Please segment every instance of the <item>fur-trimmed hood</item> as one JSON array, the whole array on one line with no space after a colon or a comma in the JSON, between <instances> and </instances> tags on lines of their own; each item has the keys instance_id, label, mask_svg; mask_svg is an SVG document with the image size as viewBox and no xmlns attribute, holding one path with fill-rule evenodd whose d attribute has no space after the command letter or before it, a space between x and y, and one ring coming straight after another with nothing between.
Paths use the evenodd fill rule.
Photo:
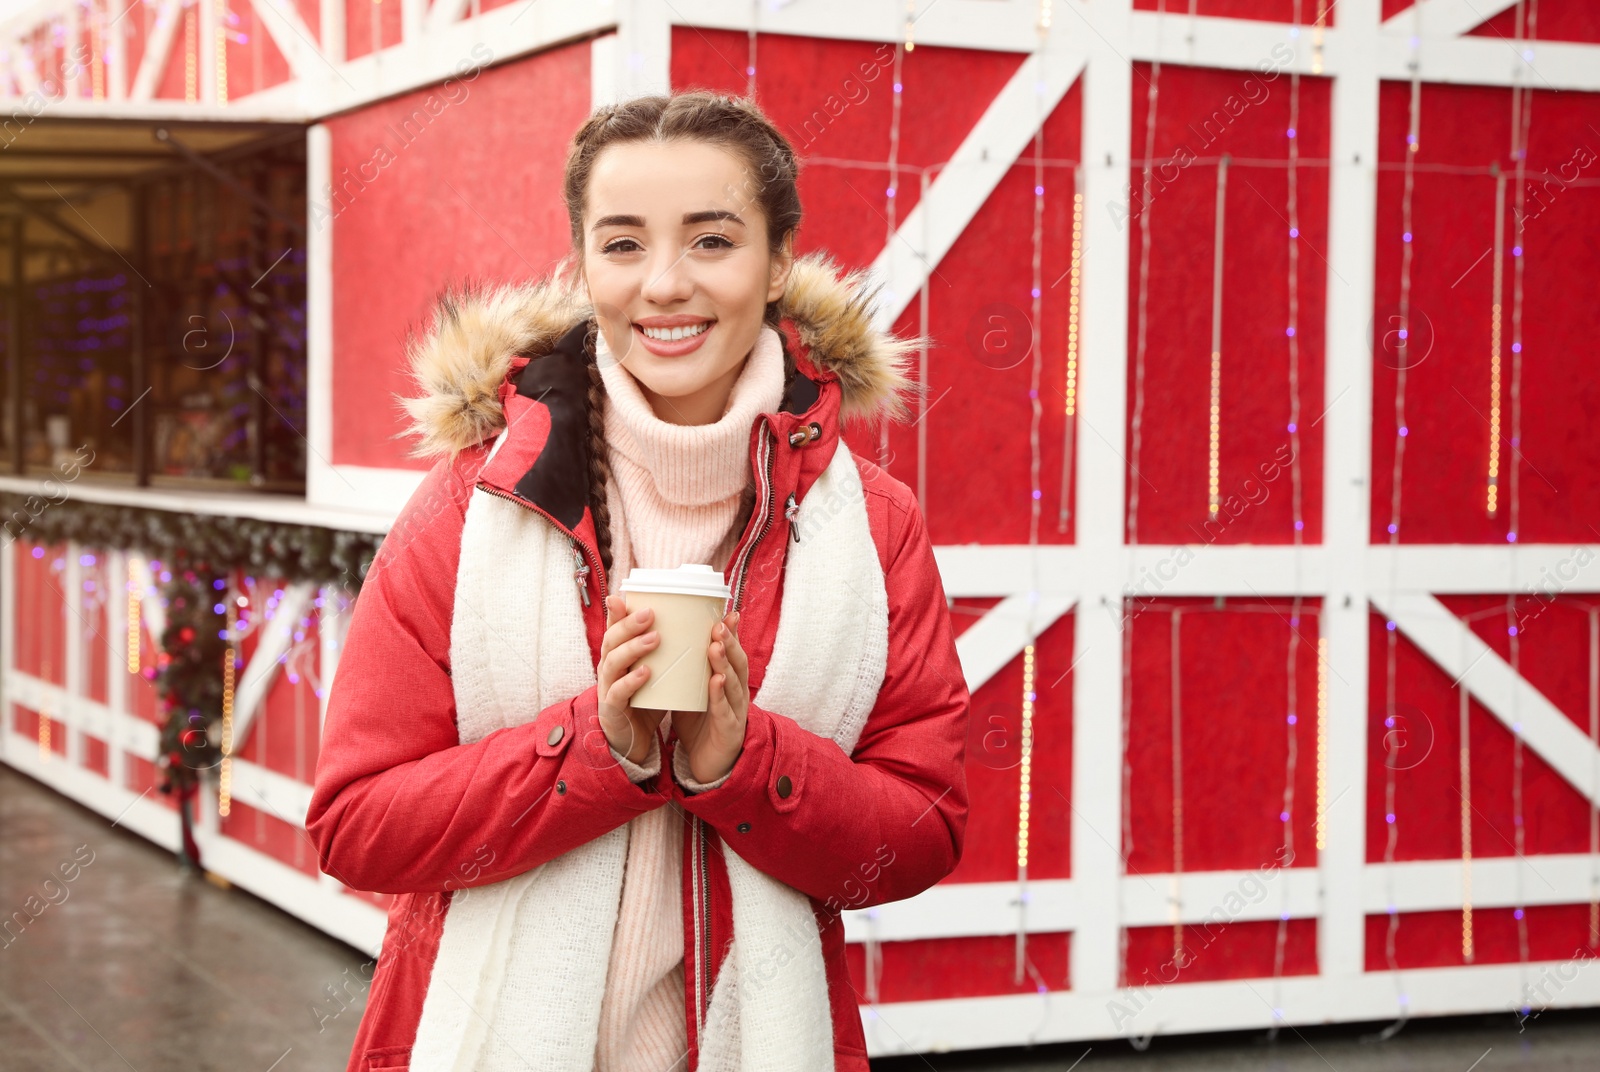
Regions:
<instances>
[{"instance_id":1,"label":"fur-trimmed hood","mask_svg":"<svg viewBox=\"0 0 1600 1072\"><path fill-rule=\"evenodd\" d=\"M553 276L538 280L489 286L470 282L439 296L430 325L421 331L407 331L407 352L411 376L422 393L398 399L412 421L399 435L419 437L410 454L420 457L456 453L494 437L505 426L499 392L516 355L541 356L575 323L594 314L575 283ZM826 254L814 253L796 258L779 308L794 323L806 357L818 371L836 377L841 389L840 416L842 420L904 419L908 411L905 395L916 389L909 371L910 355L921 343L880 330L873 322L872 303L878 291L863 269L843 273Z\"/></svg>"}]
</instances>

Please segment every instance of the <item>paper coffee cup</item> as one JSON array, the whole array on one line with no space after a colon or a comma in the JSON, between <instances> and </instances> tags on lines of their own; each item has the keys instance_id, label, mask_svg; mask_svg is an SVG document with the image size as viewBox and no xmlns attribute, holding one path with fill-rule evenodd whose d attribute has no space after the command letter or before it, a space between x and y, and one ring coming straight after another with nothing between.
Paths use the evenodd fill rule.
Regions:
<instances>
[{"instance_id":1,"label":"paper coffee cup","mask_svg":"<svg viewBox=\"0 0 1600 1072\"><path fill-rule=\"evenodd\" d=\"M672 569L633 568L620 586L627 614L649 606L656 614L651 628L659 634L659 644L639 660L651 670L645 683L633 694L632 706L645 709L702 712L707 709L710 668L708 652L714 626L724 617L731 590L711 565L695 563Z\"/></svg>"}]
</instances>

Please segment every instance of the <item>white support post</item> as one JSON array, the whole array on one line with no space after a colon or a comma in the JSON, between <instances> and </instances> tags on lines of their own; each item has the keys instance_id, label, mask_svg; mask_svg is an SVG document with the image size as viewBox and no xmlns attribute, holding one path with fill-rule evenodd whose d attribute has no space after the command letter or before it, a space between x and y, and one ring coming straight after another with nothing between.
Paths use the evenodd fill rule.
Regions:
<instances>
[{"instance_id":1,"label":"white support post","mask_svg":"<svg viewBox=\"0 0 1600 1072\"><path fill-rule=\"evenodd\" d=\"M1128 277L1128 239L1106 208L1121 200L1129 171L1133 76L1126 43L1131 0L1106 0L1057 12L1054 33L1080 35L1090 48L1084 76L1082 154L1084 173L1082 356L1076 440L1076 540L1089 554L1124 555L1126 406ZM1071 870L1083 916L1095 925L1074 932L1071 946L1071 987L1074 992L1104 994L1116 989L1120 972L1122 796L1121 571L1095 571L1084 576L1074 631ZM1119 1034L1099 1002L1091 1031L1099 1037Z\"/></svg>"},{"instance_id":2,"label":"white support post","mask_svg":"<svg viewBox=\"0 0 1600 1072\"><path fill-rule=\"evenodd\" d=\"M623 100L642 95L670 92L671 29L672 11L668 0L617 0L616 11L618 29L613 59L615 74L610 88L616 99Z\"/></svg>"},{"instance_id":3,"label":"white support post","mask_svg":"<svg viewBox=\"0 0 1600 1072\"><path fill-rule=\"evenodd\" d=\"M1371 331L1375 255L1378 94L1375 48L1380 19L1380 0L1344 0L1338 16L1346 43L1345 64L1332 86L1325 387L1323 540L1330 585L1321 621L1327 637L1328 691L1325 848L1318 858L1325 891L1317 961L1325 979L1355 979L1364 972L1364 925L1361 878L1366 855L1365 829L1367 748L1368 652L1367 549L1370 541Z\"/></svg>"}]
</instances>

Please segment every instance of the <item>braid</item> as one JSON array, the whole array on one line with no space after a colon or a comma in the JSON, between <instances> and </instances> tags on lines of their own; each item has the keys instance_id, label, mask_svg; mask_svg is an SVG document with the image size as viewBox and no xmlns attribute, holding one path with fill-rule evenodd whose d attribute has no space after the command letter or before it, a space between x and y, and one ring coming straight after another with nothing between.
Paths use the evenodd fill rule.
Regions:
<instances>
[{"instance_id":1,"label":"braid","mask_svg":"<svg viewBox=\"0 0 1600 1072\"><path fill-rule=\"evenodd\" d=\"M609 574L613 566L609 512L606 491L610 478L608 447L604 434L604 414L605 394L602 377L596 361L594 343L597 321L591 319L588 337L584 346L589 383L587 394L587 406L589 430L588 445L588 461L591 511L594 519L598 549L604 569Z\"/></svg>"}]
</instances>

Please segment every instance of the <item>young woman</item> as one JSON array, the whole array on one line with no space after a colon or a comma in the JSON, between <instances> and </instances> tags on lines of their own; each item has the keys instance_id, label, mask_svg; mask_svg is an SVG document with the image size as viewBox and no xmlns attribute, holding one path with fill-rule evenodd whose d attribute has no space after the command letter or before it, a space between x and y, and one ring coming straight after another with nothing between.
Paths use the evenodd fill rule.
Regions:
<instances>
[{"instance_id":1,"label":"young woman","mask_svg":"<svg viewBox=\"0 0 1600 1072\"><path fill-rule=\"evenodd\" d=\"M395 522L365 580L333 685L307 824L325 871L354 889L397 894L348 1069L614 1072L867 1072L865 1040L846 962L842 911L910 897L950 874L962 853L967 811L964 757L969 700L925 523L910 490L841 441L840 419L904 418L908 341L875 330L862 277L792 250L800 215L793 149L751 102L699 92L636 99L597 111L574 136L564 182L574 244L569 266L550 280L449 294L409 355L423 394L406 400L422 454L440 456ZM648 613L629 613L617 588L632 566L671 568L697 561L722 571L734 594L706 649L712 671L706 712L658 712L630 704L649 671L637 662L658 641ZM794 354L779 325L789 318L802 345Z\"/></svg>"}]
</instances>

